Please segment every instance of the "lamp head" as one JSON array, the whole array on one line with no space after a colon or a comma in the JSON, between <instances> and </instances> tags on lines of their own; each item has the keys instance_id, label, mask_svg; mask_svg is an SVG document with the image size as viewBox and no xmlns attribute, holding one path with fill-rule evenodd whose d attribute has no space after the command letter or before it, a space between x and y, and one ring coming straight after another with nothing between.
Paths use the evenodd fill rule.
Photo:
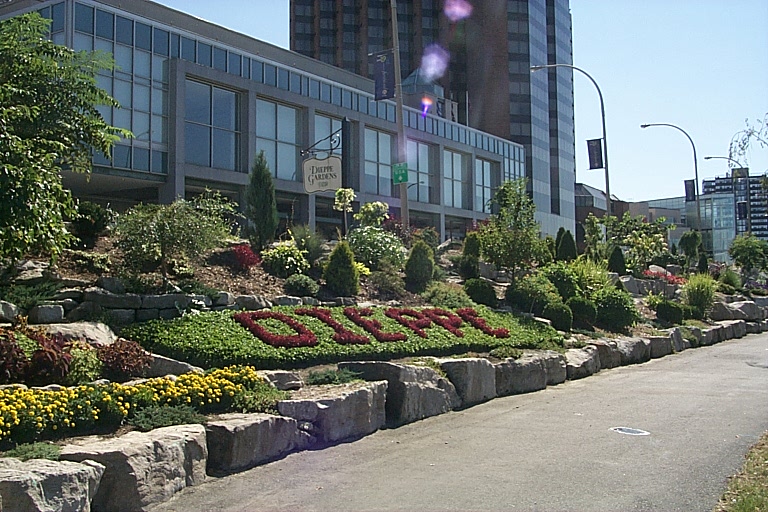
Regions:
<instances>
[{"instance_id":1,"label":"lamp head","mask_svg":"<svg viewBox=\"0 0 768 512\"><path fill-rule=\"evenodd\" d=\"M641 124L640 127L644 129L645 128L646 128L650 126L650 124Z\"/></svg>"},{"instance_id":2,"label":"lamp head","mask_svg":"<svg viewBox=\"0 0 768 512\"><path fill-rule=\"evenodd\" d=\"M533 72L546 68L546 66L542 65L537 65L529 67L532 73Z\"/></svg>"}]
</instances>

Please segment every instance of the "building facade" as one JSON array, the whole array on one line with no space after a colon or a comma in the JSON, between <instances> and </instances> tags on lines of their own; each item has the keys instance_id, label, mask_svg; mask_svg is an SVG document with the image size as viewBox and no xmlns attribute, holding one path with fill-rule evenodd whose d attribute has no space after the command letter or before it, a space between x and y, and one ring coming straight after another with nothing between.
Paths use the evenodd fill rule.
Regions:
<instances>
[{"instance_id":1,"label":"building facade","mask_svg":"<svg viewBox=\"0 0 768 512\"><path fill-rule=\"evenodd\" d=\"M274 178L279 213L285 221L311 226L332 235L342 219L333 209L333 191L305 193L301 163L316 142L322 159L332 148L343 156L343 184L356 190L357 202L386 201L396 216L400 211L399 187L393 185L391 167L396 161L396 109L393 101L374 101L371 80L146 0L18 0L0 8L0 19L35 10L51 20L51 40L78 50L100 50L113 54L117 69L99 74L97 83L120 102L120 108L99 108L107 123L132 130L135 138L119 140L110 158L96 154L91 178L65 172L64 183L79 197L124 209L139 202L167 202L215 188L240 203L247 185L250 168L259 152L263 150ZM461 236L470 225L487 217L491 192L505 179L524 177L526 164L525 147L506 139L408 107L404 113L408 152L410 217L414 225L436 227L443 238Z\"/></svg>"},{"instance_id":2,"label":"building facade","mask_svg":"<svg viewBox=\"0 0 768 512\"><path fill-rule=\"evenodd\" d=\"M763 185L763 176L749 176L749 169L733 169L732 176L718 177L713 179L703 180L703 194L731 194L735 216L735 227L734 236L740 235L750 232L762 240L768 241L768 203L766 199L768 195Z\"/></svg>"},{"instance_id":3,"label":"building facade","mask_svg":"<svg viewBox=\"0 0 768 512\"><path fill-rule=\"evenodd\" d=\"M452 23L442 11L443 2L438 0L414 0L397 2L398 33L402 78L407 77L419 68L424 49L435 42L450 53L450 61L446 72L439 81L444 90L446 105L456 104L456 119L461 123L523 145L527 154L525 172L530 194L537 207L536 216L544 233L555 234L560 227L575 231L575 156L572 69L562 67L531 73L531 65L572 64L571 19L568 0L480 0L473 2L471 17ZM291 50L364 76L372 76L368 55L392 47L390 0L291 0Z\"/></svg>"}]
</instances>

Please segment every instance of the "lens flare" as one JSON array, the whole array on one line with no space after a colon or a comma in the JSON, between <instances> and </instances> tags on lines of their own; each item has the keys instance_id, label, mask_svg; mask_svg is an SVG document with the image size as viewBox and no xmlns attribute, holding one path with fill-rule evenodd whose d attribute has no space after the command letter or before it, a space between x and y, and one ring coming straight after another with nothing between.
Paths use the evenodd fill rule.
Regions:
<instances>
[{"instance_id":1,"label":"lens flare","mask_svg":"<svg viewBox=\"0 0 768 512\"><path fill-rule=\"evenodd\" d=\"M430 44L425 48L421 63L421 71L426 79L429 81L442 77L445 73L448 66L450 56L449 52L437 44Z\"/></svg>"},{"instance_id":2,"label":"lens flare","mask_svg":"<svg viewBox=\"0 0 768 512\"><path fill-rule=\"evenodd\" d=\"M465 0L445 0L444 11L445 16L452 22L456 22L467 18L471 15L473 8L472 4Z\"/></svg>"},{"instance_id":3,"label":"lens flare","mask_svg":"<svg viewBox=\"0 0 768 512\"><path fill-rule=\"evenodd\" d=\"M433 100L427 96L422 97L422 117L426 117L428 113L430 108L433 104Z\"/></svg>"}]
</instances>

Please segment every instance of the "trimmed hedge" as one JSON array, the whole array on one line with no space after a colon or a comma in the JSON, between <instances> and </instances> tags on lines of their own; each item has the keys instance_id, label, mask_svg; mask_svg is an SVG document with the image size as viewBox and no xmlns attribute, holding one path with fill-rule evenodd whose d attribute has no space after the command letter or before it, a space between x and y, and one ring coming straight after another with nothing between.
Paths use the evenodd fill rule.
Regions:
<instances>
[{"instance_id":1,"label":"trimmed hedge","mask_svg":"<svg viewBox=\"0 0 768 512\"><path fill-rule=\"evenodd\" d=\"M138 341L150 351L207 368L225 366L232 364L249 364L261 369L298 368L347 360L381 359L386 360L407 356L430 355L436 356L458 354L470 351L483 352L499 347L562 349L562 338L554 329L534 321L494 312L482 306L474 308L490 327L507 329L510 336L501 338L486 334L466 321L459 328L462 334L461 338L435 322L422 330L427 336L423 337L384 314L386 308L373 308L372 315L364 318L381 323L381 329L389 333L402 333L404 340L380 342L345 316L343 307L329 308L332 319L354 334L369 337L369 343L339 343L334 340L335 331L319 318L295 314L296 307L275 307L271 311L289 316L299 322L316 335L316 346L288 348L271 346L257 338L233 319L233 312L207 312L166 321L157 320L130 326L123 331L122 335ZM260 325L276 335L291 336L297 333L283 322L271 319L260 320Z\"/></svg>"}]
</instances>

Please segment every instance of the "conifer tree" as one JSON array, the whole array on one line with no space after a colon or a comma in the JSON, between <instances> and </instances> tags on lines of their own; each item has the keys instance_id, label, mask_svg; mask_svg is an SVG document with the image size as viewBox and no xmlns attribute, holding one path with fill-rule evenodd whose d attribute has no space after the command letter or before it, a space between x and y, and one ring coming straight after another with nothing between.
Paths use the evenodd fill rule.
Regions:
<instances>
[{"instance_id":1,"label":"conifer tree","mask_svg":"<svg viewBox=\"0 0 768 512\"><path fill-rule=\"evenodd\" d=\"M578 254L574 238L570 230L566 230L561 238L560 242L557 247L556 261L572 261L577 258Z\"/></svg>"},{"instance_id":2,"label":"conifer tree","mask_svg":"<svg viewBox=\"0 0 768 512\"><path fill-rule=\"evenodd\" d=\"M249 220L248 232L251 245L259 251L263 249L274 240L275 235L278 225L278 220L273 179L263 151L260 151L255 160L251 170L249 186L246 191L245 200L245 217Z\"/></svg>"}]
</instances>

